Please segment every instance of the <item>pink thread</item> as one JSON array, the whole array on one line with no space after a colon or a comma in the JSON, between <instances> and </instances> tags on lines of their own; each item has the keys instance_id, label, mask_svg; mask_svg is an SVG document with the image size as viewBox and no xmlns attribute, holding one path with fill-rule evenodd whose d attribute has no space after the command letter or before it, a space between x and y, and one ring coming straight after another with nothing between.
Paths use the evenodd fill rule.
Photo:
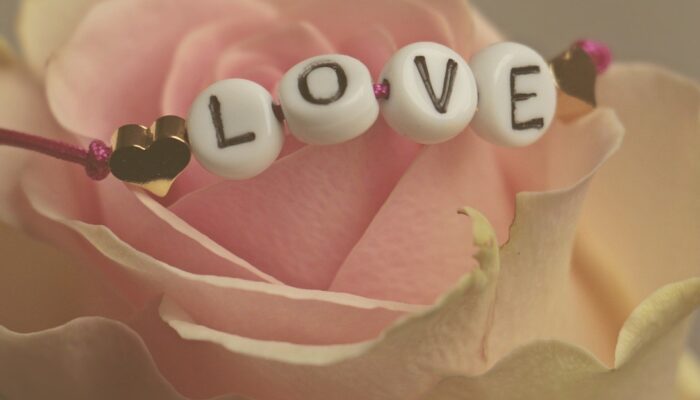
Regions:
<instances>
[{"instance_id":1,"label":"pink thread","mask_svg":"<svg viewBox=\"0 0 700 400\"><path fill-rule=\"evenodd\" d=\"M108 177L110 173L109 160L112 154L112 149L102 141L98 140L95 140L90 143L87 154L85 166L87 175L94 180L99 181Z\"/></svg>"},{"instance_id":2,"label":"pink thread","mask_svg":"<svg viewBox=\"0 0 700 400\"><path fill-rule=\"evenodd\" d=\"M101 180L106 178L110 174L109 161L112 151L106 144L98 140L91 142L87 151L73 145L15 131L0 128L0 145L6 145L24 149L44 154L59 159L82 165L86 170L87 175L94 180Z\"/></svg>"},{"instance_id":3,"label":"pink thread","mask_svg":"<svg viewBox=\"0 0 700 400\"><path fill-rule=\"evenodd\" d=\"M390 95L390 87L389 82L385 80L384 82L375 84L373 86L374 93L377 99L388 99Z\"/></svg>"},{"instance_id":4,"label":"pink thread","mask_svg":"<svg viewBox=\"0 0 700 400\"><path fill-rule=\"evenodd\" d=\"M587 39L581 39L574 44L588 53L595 63L598 74L603 74L609 67L613 60L612 50L604 43Z\"/></svg>"}]
</instances>

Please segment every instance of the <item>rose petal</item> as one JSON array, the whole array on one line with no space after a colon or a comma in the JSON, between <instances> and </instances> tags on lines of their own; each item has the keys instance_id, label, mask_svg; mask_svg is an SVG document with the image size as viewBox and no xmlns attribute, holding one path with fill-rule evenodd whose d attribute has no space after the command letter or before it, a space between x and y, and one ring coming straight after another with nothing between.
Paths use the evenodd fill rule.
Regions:
<instances>
[{"instance_id":1,"label":"rose petal","mask_svg":"<svg viewBox=\"0 0 700 400\"><path fill-rule=\"evenodd\" d=\"M679 396L679 400L696 400L700 399L700 364L697 359L696 356L689 352L686 352L681 359L681 360L678 370L678 375L677 384Z\"/></svg>"},{"instance_id":2,"label":"rose petal","mask_svg":"<svg viewBox=\"0 0 700 400\"><path fill-rule=\"evenodd\" d=\"M164 71L168 70L178 43L189 31L208 21L215 21L225 14L230 21L243 21L267 13L268 7L264 3L252 0L205 0L194 2L183 0L124 0L103 2L95 6L83 20L72 39L49 65L46 79L49 102L58 120L69 130L87 136L106 138L119 126L129 123L138 123L149 125L160 115L160 100L165 81ZM90 113L85 112L85 103L90 102ZM123 27L139 27L132 30Z\"/></svg>"},{"instance_id":3,"label":"rose petal","mask_svg":"<svg viewBox=\"0 0 700 400\"><path fill-rule=\"evenodd\" d=\"M277 71L277 75L268 73L271 78L280 78L286 71L307 58L335 52L335 47L328 40L323 33L307 22L301 21L282 24L264 33L236 43L229 46L223 53L217 63L216 74L217 79L225 79L235 77L254 78L261 66ZM275 88L277 80L266 79L257 82L273 93L277 92Z\"/></svg>"},{"instance_id":4,"label":"rose petal","mask_svg":"<svg viewBox=\"0 0 700 400\"><path fill-rule=\"evenodd\" d=\"M502 243L507 237L507 229L512 219L512 200L496 164L492 146L468 132L447 143L426 147L418 158L414 161L343 264L329 290L353 293L367 297L418 304L431 304L460 278L475 266L470 257L474 249L464 244L471 241L471 229L454 217L456 209L465 204L474 205L496 222L496 230Z\"/></svg>"},{"instance_id":5,"label":"rose petal","mask_svg":"<svg viewBox=\"0 0 700 400\"><path fill-rule=\"evenodd\" d=\"M534 340L556 339L575 344L587 349L606 361L611 359L615 339L604 335L592 334L588 325L592 321L583 313L586 302L591 300L589 294L579 296L578 281L572 277L571 255L575 239L579 213L590 181L595 173L620 147L624 130L615 115L610 110L600 110L563 129L556 129L539 144L525 151L531 153L530 157L540 160L540 166L524 159L531 167L530 172L541 177L529 183L538 191L548 187L550 191L518 193L516 200L515 220L511 228L509 242L502 247L503 274L499 283L493 332L489 342L490 352L495 359L501 358L519 346ZM514 158L514 164L504 166L507 172L517 170L518 159ZM598 308L598 314L605 311Z\"/></svg>"},{"instance_id":6,"label":"rose petal","mask_svg":"<svg viewBox=\"0 0 700 400\"><path fill-rule=\"evenodd\" d=\"M366 65L373 77L378 80L385 65L391 57L397 51L397 46L391 32L384 26L378 25L369 27L339 45L338 52L342 54L354 57Z\"/></svg>"},{"instance_id":7,"label":"rose petal","mask_svg":"<svg viewBox=\"0 0 700 400\"><path fill-rule=\"evenodd\" d=\"M28 71L24 70L9 51L4 51L1 57L0 66L0 128L16 130L46 137L59 138L65 139L65 133L60 129L51 115L40 87ZM32 154L25 150L11 149L4 146L0 146L0 202L0 221L18 226L16 211L12 210L16 206L14 197L16 192L18 179L27 161L32 158Z\"/></svg>"},{"instance_id":8,"label":"rose petal","mask_svg":"<svg viewBox=\"0 0 700 400\"><path fill-rule=\"evenodd\" d=\"M161 305L160 312L163 319L184 338L201 343L185 342L179 340L148 316L133 325L145 338L166 375L183 386L177 387L189 396L199 397L236 390L256 398L319 399L356 399L361 398L404 399L421 392L434 383L439 375L459 371L476 371L484 363L483 338L489 327L498 267L498 251L494 233L487 221L474 210L466 210L472 217L476 246L479 250L476 256L481 262L481 267L461 280L454 292L443 298L435 307L404 320L375 340L347 345L309 346L255 340L218 331L192 322L186 314L167 301ZM190 366L181 365L169 346L176 346L191 362ZM234 368L237 372L235 381L226 378ZM222 353L221 345L232 354ZM205 370L207 379L201 379Z\"/></svg>"},{"instance_id":9,"label":"rose petal","mask_svg":"<svg viewBox=\"0 0 700 400\"><path fill-rule=\"evenodd\" d=\"M455 229L452 240L459 241L465 237L459 234L470 233L463 227L448 218L455 204L448 201L456 196L464 196L466 192L485 200L487 196L481 197L489 191L475 188L484 182L494 185L494 198L505 201L508 197L500 196L498 186L503 183L499 176L485 177L501 169L491 156L479 153L476 158L462 157L458 147L450 150L451 144L445 144L439 152L452 154L454 170L467 171L464 176L443 175L443 179L455 179L440 188L433 180L433 175L440 175L445 164L439 159L442 154L425 155L421 167L411 166L417 178L403 177L401 182L402 188L396 188L388 202L394 204L390 206L386 204L356 247L340 269L332 285L333 290L349 291L380 298L389 298L425 304L431 303L447 287L470 268L468 258L463 256L471 250L445 240L433 241L426 247L401 246L415 239L409 232L427 232L427 228L416 222L415 211L428 216L431 212L424 208L434 204L435 199L427 194L442 193L443 207L435 205L433 216L440 216L432 221L438 227L436 232L442 232L445 226L452 225ZM500 39L500 36L478 12L464 14L469 21L463 28L471 31L473 23L479 27L478 37L469 39L474 42L468 47L476 51ZM433 270L414 260L423 260L432 264L436 257L441 260L445 253L442 249L452 253L452 262L447 262L444 276L429 272ZM452 7L463 8L465 3L447 0L434 3L454 23L464 17L452 13ZM481 207L482 203L474 198L476 202L462 203L475 205L492 217L506 207L508 202L494 203ZM505 226L512 217L512 211L505 209L500 220L495 220L496 228L500 238L505 238ZM408 212L412 218L405 218L400 211L391 209L398 204L402 209L410 203L422 208ZM382 277L377 276L377 260L386 260L382 267L388 267L387 274ZM384 253L377 257L380 246L382 251L388 251L387 247L393 247L392 258L387 258ZM428 192L425 185L438 187L436 192ZM377 240L379 234L394 238ZM414 265L414 271L407 271L402 268ZM470 172L473 165L482 173ZM469 168L456 167L469 162ZM424 249L433 251L432 255L427 252L423 253ZM480 164L477 159L491 164ZM417 199L428 196L423 202ZM357 47L362 43L351 42ZM428 281L438 284L433 287ZM415 282L424 282L417 286ZM454 142L467 140L463 138ZM418 233L418 238L424 236Z\"/></svg>"},{"instance_id":10,"label":"rose petal","mask_svg":"<svg viewBox=\"0 0 700 400\"><path fill-rule=\"evenodd\" d=\"M612 116L606 114L571 127L556 126L539 144L524 149L502 150L479 139L471 132L466 132L451 142L426 148L407 172L341 268L330 289L376 298L429 305L457 279L471 268L468 256L471 250L459 243L469 239L469 232L453 220L453 212L461 203L476 206L493 220L500 243L506 242L512 218L514 193L529 190L554 190L571 185L588 174L607 157L616 144L606 139L615 135L617 126ZM541 209L544 218L568 218L571 229L575 224L575 205L562 201L562 205L574 207L562 214L552 204L552 214L545 214L546 208ZM549 227L531 233L532 238L549 236ZM530 268L540 268L539 259L527 264ZM521 171L535 178L512 177ZM564 245L571 237L563 238L553 246ZM543 243L533 242L534 250ZM523 294L516 288L509 288L517 293Z\"/></svg>"},{"instance_id":11,"label":"rose petal","mask_svg":"<svg viewBox=\"0 0 700 400\"><path fill-rule=\"evenodd\" d=\"M57 50L67 42L83 17L91 7L103 0L64 0L59 2L52 0L21 0L19 7L17 25L18 40L25 58L29 67L36 75L43 76L50 58L54 56Z\"/></svg>"},{"instance_id":12,"label":"rose petal","mask_svg":"<svg viewBox=\"0 0 700 400\"><path fill-rule=\"evenodd\" d=\"M374 337L391 322L406 313L420 308L396 303L376 301L337 293L303 290L281 285L190 273L163 263L121 241L109 229L75 220L43 195L27 181L24 187L33 211L46 220L34 216L32 229L57 238L59 234L48 229L62 230L61 239L68 248L79 248L82 253L90 256L116 283L135 305L142 305L144 301L163 292L179 303L200 322L241 335L272 340L286 340L302 343L339 343L363 340ZM255 310L256 318L251 318L251 310ZM234 306L221 308L221 303ZM87 243L81 246L71 242ZM67 228L79 235L71 234Z\"/></svg>"},{"instance_id":13,"label":"rose petal","mask_svg":"<svg viewBox=\"0 0 700 400\"><path fill-rule=\"evenodd\" d=\"M608 283L608 295L613 294L620 304L619 311L623 315L643 298L663 284L700 275L700 226L697 222L700 217L700 108L700 85L654 67L639 65L614 67L605 75L599 85L600 103L615 108L629 132L622 152L603 169L593 185L583 213L579 255L589 269L581 271L596 281L603 279Z\"/></svg>"},{"instance_id":14,"label":"rose petal","mask_svg":"<svg viewBox=\"0 0 700 400\"><path fill-rule=\"evenodd\" d=\"M132 188L111 177L97 184L83 176L79 176L71 183L72 176L60 169L53 168L50 163L44 162L25 175L23 185L29 197L47 199L55 210L65 217L94 224L103 224L109 227L115 234L125 238L130 245L164 262L186 271L198 274L240 278L249 280L279 283L276 279L262 272L246 261L228 251L206 236L197 231L145 194L132 192ZM78 202L75 193L92 193L91 197L82 200L83 207ZM84 209L96 208L97 204L101 209L89 214Z\"/></svg>"},{"instance_id":15,"label":"rose petal","mask_svg":"<svg viewBox=\"0 0 700 400\"><path fill-rule=\"evenodd\" d=\"M165 86L162 98L163 114L183 115L187 114L192 103L200 91L212 84L215 80L214 73L217 60L225 49L230 46L232 42L244 40L258 31L261 25L273 23L277 17L275 12L271 9L261 8L257 16L242 21L226 19L210 23L192 31L179 43Z\"/></svg>"},{"instance_id":16,"label":"rose petal","mask_svg":"<svg viewBox=\"0 0 700 400\"><path fill-rule=\"evenodd\" d=\"M474 12L475 8L468 1L460 0L416 0L427 5L433 10L438 11L446 20L449 25L449 30L452 34L454 40L452 48L459 53L466 56L471 55L479 47L474 47L481 44L473 38L478 32Z\"/></svg>"},{"instance_id":17,"label":"rose petal","mask_svg":"<svg viewBox=\"0 0 700 400\"><path fill-rule=\"evenodd\" d=\"M643 303L631 316L620 334L615 368L607 368L584 349L557 341L529 343L499 361L482 346L488 346L491 336L483 336L490 328L490 316L499 314L490 307L495 282L487 275L467 278L434 308L401 322L374 342L343 346L304 346L256 341L224 333L190 321L186 315L166 301L160 308L161 317L185 340L179 340L147 315L133 326L141 333L163 371L183 392L195 398L234 390L260 399L283 397L292 400L377 398L382 399L405 399L416 393L426 393L419 398L462 399L502 399L504 393L517 393L524 399L559 398L575 399L614 398L616 393L625 393L627 398L657 399L670 398L674 391L675 369L682 350L689 315L700 306L700 278L665 287ZM497 257L482 261L481 268L498 267L498 252L492 253Z\"/></svg>"},{"instance_id":18,"label":"rose petal","mask_svg":"<svg viewBox=\"0 0 700 400\"><path fill-rule=\"evenodd\" d=\"M30 332L58 326L72 319L85 315L100 315L114 318L126 316L130 311L127 306L105 286L104 281L88 268L77 268L75 259L54 248L31 239L16 231L0 226L0 252L3 256L0 270L0 325L18 332Z\"/></svg>"},{"instance_id":19,"label":"rose petal","mask_svg":"<svg viewBox=\"0 0 700 400\"><path fill-rule=\"evenodd\" d=\"M236 182L229 181L184 197L171 207L177 215L208 236L219 238L219 243L267 273L290 285L305 288L326 289L342 261L346 257L418 150L417 145L389 131L383 122L378 122L370 132L350 142L334 146L313 146L307 147L276 163L263 174L252 180Z\"/></svg>"},{"instance_id":20,"label":"rose petal","mask_svg":"<svg viewBox=\"0 0 700 400\"><path fill-rule=\"evenodd\" d=\"M589 302L595 305L599 319L608 330L589 330L589 336L607 337L610 342L609 327L620 326L630 311L649 293L664 284L700 274L700 253L696 245L700 237L700 229L689 216L700 215L700 209L692 194L700 192L698 181L700 170L696 155L700 149L698 115L700 96L697 85L655 68L631 65L614 67L599 84L599 94L602 102L616 108L629 132L620 155L601 171L601 176L597 178L584 208L579 238L574 256L575 278ZM639 173L639 160L653 160L653 166ZM596 351L604 360L610 360L612 352L609 348L606 352Z\"/></svg>"},{"instance_id":21,"label":"rose petal","mask_svg":"<svg viewBox=\"0 0 700 400\"><path fill-rule=\"evenodd\" d=\"M119 323L99 318L85 318L76 320L59 328L31 334L20 335L0 327L0 379L0 397L12 399L145 399L184 400L160 374L139 337L127 327Z\"/></svg>"},{"instance_id":22,"label":"rose petal","mask_svg":"<svg viewBox=\"0 0 700 400\"><path fill-rule=\"evenodd\" d=\"M448 378L420 399L466 400L476 398L487 400L503 398L504 393L517 393L519 399L527 400L546 399L566 399L577 400L600 399L628 399L651 400L676 398L676 371L683 347L689 315L700 306L700 279L696 278L664 287L645 300L630 317L621 332L617 348L618 358L613 369L604 366L584 350L559 342L543 342L520 349L502 361L486 374L478 377L465 376Z\"/></svg>"},{"instance_id":23,"label":"rose petal","mask_svg":"<svg viewBox=\"0 0 700 400\"><path fill-rule=\"evenodd\" d=\"M449 28L445 16L431 6L421 1L357 0L350 2L342 0L327 0L325 1L303 2L284 10L284 14L291 19L308 21L319 30L327 35L331 43L342 43L357 35L359 30L382 26L390 32L398 46L402 47L411 43L423 41L433 41L453 47L455 39ZM405 23L410 20L410 24Z\"/></svg>"}]
</instances>

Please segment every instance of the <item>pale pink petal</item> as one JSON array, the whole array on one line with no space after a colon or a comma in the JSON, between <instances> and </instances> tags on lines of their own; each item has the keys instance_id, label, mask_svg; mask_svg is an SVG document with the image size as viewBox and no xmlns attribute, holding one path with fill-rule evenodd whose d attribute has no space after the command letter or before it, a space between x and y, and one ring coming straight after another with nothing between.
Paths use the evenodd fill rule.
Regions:
<instances>
[{"instance_id":1,"label":"pale pink petal","mask_svg":"<svg viewBox=\"0 0 700 400\"><path fill-rule=\"evenodd\" d=\"M480 42L473 39L475 35L480 34L479 30L481 21L477 21L481 16L474 12L475 8L468 1L462 0L410 0L412 1L424 3L434 10L438 11L448 23L449 29L454 38L453 49L459 53L465 55L470 55L479 48Z\"/></svg>"},{"instance_id":2,"label":"pale pink petal","mask_svg":"<svg viewBox=\"0 0 700 400\"><path fill-rule=\"evenodd\" d=\"M340 269L329 289L375 298L421 304L431 304L460 278L475 266L471 256L473 248L467 245L471 240L470 226L456 217L456 210L465 205L475 206L494 222L500 242L507 240L507 230L512 219L513 199L496 164L492 146L468 131L451 141L440 145L426 147L407 171Z\"/></svg>"},{"instance_id":3,"label":"pale pink petal","mask_svg":"<svg viewBox=\"0 0 700 400\"><path fill-rule=\"evenodd\" d=\"M88 136L106 138L119 126L129 123L139 123L149 125L160 116L161 96L166 77L178 44L188 32L204 23L217 20L226 15L233 21L243 21L249 18L256 18L267 9L266 4L251 0L204 0L195 2L184 0L111 0L95 6L82 22L72 39L52 61L47 72L47 88L49 101L56 117L68 130ZM88 112L85 104L90 104Z\"/></svg>"},{"instance_id":4,"label":"pale pink petal","mask_svg":"<svg viewBox=\"0 0 700 400\"><path fill-rule=\"evenodd\" d=\"M575 127L574 132L557 125L542 141L528 148L506 150L486 143L468 131L452 141L441 145L427 147L403 177L360 241L340 269L331 289L370 297L428 305L473 266L469 261L470 248L458 244L469 239L469 231L453 220L454 209L466 204L479 208L492 220L501 243L508 239L508 229L513 219L513 201L516 193L523 191L550 190L566 187L587 174L604 156L600 154L610 143L585 131L583 127ZM606 135L610 119L590 122L585 128L599 131Z\"/></svg>"},{"instance_id":5,"label":"pale pink petal","mask_svg":"<svg viewBox=\"0 0 700 400\"><path fill-rule=\"evenodd\" d=\"M78 250L110 278L118 289L137 307L155 296L164 292L202 323L248 337L272 340L284 340L302 343L343 343L373 338L385 327L408 311L416 311L418 307L396 303L376 301L359 297L329 292L304 290L276 284L216 276L196 274L169 265L135 249L115 236L108 228L73 219L75 211L65 214L65 207L59 207L28 179L24 186L33 216L28 211L32 231L51 238L66 247ZM175 224L171 215L162 220ZM188 269L202 268L197 265L190 265ZM188 248L196 250L190 243Z\"/></svg>"},{"instance_id":6,"label":"pale pink petal","mask_svg":"<svg viewBox=\"0 0 700 400\"><path fill-rule=\"evenodd\" d=\"M368 28L359 32L354 36L340 44L339 49L340 53L357 58L368 67L372 75L377 81L384 67L393 54L397 51L397 46L391 32L384 26L377 25Z\"/></svg>"},{"instance_id":7,"label":"pale pink petal","mask_svg":"<svg viewBox=\"0 0 700 400\"><path fill-rule=\"evenodd\" d=\"M54 208L66 217L94 224L106 225L132 246L180 269L198 274L222 276L277 283L278 281L266 274L262 273L252 265L222 248L212 240L193 229L154 201L141 194L135 196L130 187L112 177L98 183L94 182L83 176L72 177L60 169L50 168L49 162L43 162L44 168L37 168L24 178L24 190L30 193L32 198L40 198L50 202ZM78 203L76 193L92 195ZM85 211L91 205L95 211L89 214ZM137 196L144 199L140 202ZM98 211L96 205L101 207Z\"/></svg>"},{"instance_id":8,"label":"pale pink petal","mask_svg":"<svg viewBox=\"0 0 700 400\"><path fill-rule=\"evenodd\" d=\"M276 26L259 35L231 44L223 53L217 64L216 75L219 79L223 79L242 76L253 76L261 66L265 69L277 70L279 79L289 69L308 58L319 55L335 52L335 47L325 36L325 32L320 31L315 27L306 22L293 21ZM268 80L259 83L274 93L277 82Z\"/></svg>"},{"instance_id":9,"label":"pale pink petal","mask_svg":"<svg viewBox=\"0 0 700 400\"><path fill-rule=\"evenodd\" d=\"M215 330L191 320L185 311L167 299L160 305L160 317L186 341L181 340L156 320L157 316L146 314L132 325L144 338L165 375L178 384L178 389L190 396L201 397L233 391L259 399L317 400L331 398L340 400L361 398L402 400L413 398L433 385L441 375L467 371L477 373L484 367L483 338L488 329L498 273L498 249L494 234L484 217L471 209L478 257L482 267L460 280L452 293L439 301L435 307L402 320L382 335L369 341L338 345L305 345L252 339ZM454 217L469 225L466 218L455 213ZM188 365L182 365L180 359L188 359ZM231 379L232 371L236 371L235 379Z\"/></svg>"},{"instance_id":10,"label":"pale pink petal","mask_svg":"<svg viewBox=\"0 0 700 400\"><path fill-rule=\"evenodd\" d=\"M308 21L326 35L332 43L342 43L358 35L362 30L373 29L380 27L387 29L393 37L398 47L421 41L433 41L453 47L455 40L453 32L449 30L447 19L442 14L425 2L413 1L373 0L356 0L352 1L338 0L329 0L325 1L303 2L284 10L284 14L291 19Z\"/></svg>"},{"instance_id":11,"label":"pale pink petal","mask_svg":"<svg viewBox=\"0 0 700 400\"><path fill-rule=\"evenodd\" d=\"M179 175L173 184L168 194L160 200L162 204L170 206L182 197L186 195L199 190L225 181L225 179L221 178L205 169L193 156L186 169Z\"/></svg>"},{"instance_id":12,"label":"pale pink petal","mask_svg":"<svg viewBox=\"0 0 700 400\"><path fill-rule=\"evenodd\" d=\"M96 4L104 0L21 0L19 4L17 20L17 31L19 43L28 65L36 75L43 76L50 58L54 56L60 47L67 42L86 13Z\"/></svg>"},{"instance_id":13,"label":"pale pink petal","mask_svg":"<svg viewBox=\"0 0 700 400\"><path fill-rule=\"evenodd\" d=\"M242 21L228 18L205 25L189 33L178 45L164 89L162 100L164 114L187 115L190 107L199 92L215 82L215 68L221 53L233 43L241 41L254 34L259 33L260 28L269 24L273 24L277 17L271 9L261 8L258 14Z\"/></svg>"},{"instance_id":14,"label":"pale pink petal","mask_svg":"<svg viewBox=\"0 0 700 400\"><path fill-rule=\"evenodd\" d=\"M379 122L372 130L358 139L337 146L307 147L279 161L256 179L238 182L226 182L184 197L171 207L174 212L202 232L218 239L219 243L250 262L265 272L288 284L299 287L326 289L341 264L416 154L418 146L388 130L383 122Z\"/></svg>"}]
</instances>

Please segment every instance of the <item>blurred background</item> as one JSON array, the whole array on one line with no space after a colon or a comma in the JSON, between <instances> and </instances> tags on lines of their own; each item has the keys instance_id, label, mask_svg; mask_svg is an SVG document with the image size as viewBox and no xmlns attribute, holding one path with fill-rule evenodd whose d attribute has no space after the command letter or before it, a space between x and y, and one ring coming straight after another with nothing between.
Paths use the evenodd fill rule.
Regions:
<instances>
[{"instance_id":1,"label":"blurred background","mask_svg":"<svg viewBox=\"0 0 700 400\"><path fill-rule=\"evenodd\" d=\"M700 48L695 41L700 38L700 25L696 22L700 14L700 0L674 0L670 1L648 0L625 1L595 0L471 0L509 37L537 48L545 56L554 56L575 39L585 37L604 41L612 47L617 60L653 62L667 67L700 80ZM70 259L48 246L36 243L27 237L0 226L0 252L3 256L3 261L20 264L27 273L20 276L3 276L0 280L0 291L6 291L23 281L31 280L37 290L58 291L56 281L66 281L65 276L70 276ZM0 33L14 39L13 20L16 9L16 0L0 0ZM62 309L60 302L38 303L29 296L13 304L0 304L0 315L10 315L9 308L18 307L41 310ZM17 316L14 325L28 331L33 330L31 316ZM696 318L696 325L691 344L700 355L700 318ZM50 260L55 267L51 271L41 267L42 263ZM32 249L32 256L26 259L23 249ZM59 314L55 316L60 321L72 316ZM79 284L75 282L65 282L69 286ZM56 292L56 299L60 300L60 292Z\"/></svg>"}]
</instances>

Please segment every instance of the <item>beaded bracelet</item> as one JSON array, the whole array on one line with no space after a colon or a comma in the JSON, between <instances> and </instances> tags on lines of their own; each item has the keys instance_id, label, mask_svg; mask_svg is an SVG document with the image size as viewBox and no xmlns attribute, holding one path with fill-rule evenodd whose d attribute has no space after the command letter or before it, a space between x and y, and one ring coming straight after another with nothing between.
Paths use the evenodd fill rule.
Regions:
<instances>
[{"instance_id":1,"label":"beaded bracelet","mask_svg":"<svg viewBox=\"0 0 700 400\"><path fill-rule=\"evenodd\" d=\"M468 64L458 53L440 44L427 42L411 44L399 50L388 62L379 79L380 83L374 83L367 67L352 57L336 54L314 57L295 66L283 76L279 86L279 104L274 102L270 93L257 83L240 79L230 79L217 82L202 92L193 103L187 121L177 116L162 116L150 128L139 125L124 125L114 133L111 147L98 140L92 142L87 150L18 132L0 129L0 144L24 148L83 165L89 177L100 181L111 173L120 180L140 186L159 196L165 196L176 177L186 168L193 154L202 165L212 173L230 179L248 179L260 174L278 158L285 140L284 123L297 139L309 145L331 145L351 140L365 133L376 121L380 113L393 130L419 143L428 145L445 142L460 134L471 124L472 130L486 140L501 146L520 147L535 143L546 131L555 118L569 121L588 113L596 106L595 85L597 76L606 70L612 59L609 49L602 43L582 39L548 64L537 52L521 44L507 42L495 44L476 53Z\"/></svg>"}]
</instances>

